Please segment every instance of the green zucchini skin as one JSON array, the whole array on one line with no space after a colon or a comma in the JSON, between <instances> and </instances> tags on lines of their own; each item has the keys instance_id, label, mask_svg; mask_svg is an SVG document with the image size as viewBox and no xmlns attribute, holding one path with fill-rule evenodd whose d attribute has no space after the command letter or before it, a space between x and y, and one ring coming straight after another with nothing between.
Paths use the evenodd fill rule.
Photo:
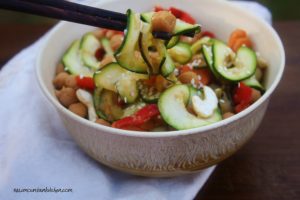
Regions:
<instances>
[{"instance_id":1,"label":"green zucchini skin","mask_svg":"<svg viewBox=\"0 0 300 200\"><path fill-rule=\"evenodd\" d=\"M148 67L142 56L140 55L140 51L138 43L140 31L142 24L140 20L140 16L136 14L129 9L127 12L128 19L127 20L127 32L123 41L120 47L116 52L115 54L114 54L117 61L122 67L130 71L138 73L147 74L148 72Z\"/></svg>"},{"instance_id":2,"label":"green zucchini skin","mask_svg":"<svg viewBox=\"0 0 300 200\"><path fill-rule=\"evenodd\" d=\"M198 33L201 32L201 26L197 24L192 25L192 24L187 23L179 19L176 19L176 22L175 27L173 33L174 36L179 35L183 35L188 33L195 32L196 35Z\"/></svg>"},{"instance_id":3,"label":"green zucchini skin","mask_svg":"<svg viewBox=\"0 0 300 200\"><path fill-rule=\"evenodd\" d=\"M153 17L154 12L144 12L146 13L141 13L141 20L147 23L151 23L152 15Z\"/></svg>"},{"instance_id":4,"label":"green zucchini skin","mask_svg":"<svg viewBox=\"0 0 300 200\"><path fill-rule=\"evenodd\" d=\"M213 39L208 37L204 37L200 39L193 44L191 46L191 50L193 54L194 55L198 53L199 52L201 52L203 45L211 46L213 42Z\"/></svg>"},{"instance_id":5,"label":"green zucchini skin","mask_svg":"<svg viewBox=\"0 0 300 200\"><path fill-rule=\"evenodd\" d=\"M166 42L166 48L169 49L175 46L180 40L180 36L173 36L170 40Z\"/></svg>"},{"instance_id":6,"label":"green zucchini skin","mask_svg":"<svg viewBox=\"0 0 300 200\"><path fill-rule=\"evenodd\" d=\"M261 83L257 80L255 75L254 75L249 78L243 81L242 82L246 85L250 87L258 90L262 92L265 92L265 89Z\"/></svg>"},{"instance_id":7,"label":"green zucchini skin","mask_svg":"<svg viewBox=\"0 0 300 200\"><path fill-rule=\"evenodd\" d=\"M122 118L134 115L137 111L141 109L147 105L145 102L137 102L135 103L130 105L124 109L124 112Z\"/></svg>"},{"instance_id":8,"label":"green zucchini skin","mask_svg":"<svg viewBox=\"0 0 300 200\"><path fill-rule=\"evenodd\" d=\"M149 103L157 103L158 100L161 94L161 93L157 91L154 87L149 87L145 85L140 81L139 81L137 85L138 85L140 99L141 98L144 102Z\"/></svg>"},{"instance_id":9,"label":"green zucchini skin","mask_svg":"<svg viewBox=\"0 0 300 200\"><path fill-rule=\"evenodd\" d=\"M172 59L173 60L183 65L183 64L187 64L189 62L193 55L192 54L191 47L192 46L187 43L182 42L178 42L175 46L170 49L168 49L168 52Z\"/></svg>"},{"instance_id":10,"label":"green zucchini skin","mask_svg":"<svg viewBox=\"0 0 300 200\"><path fill-rule=\"evenodd\" d=\"M136 80L131 78L130 76L124 76L124 77L118 80L115 86L117 91L117 92L125 103L130 104L135 102L138 97L138 90Z\"/></svg>"},{"instance_id":11,"label":"green zucchini skin","mask_svg":"<svg viewBox=\"0 0 300 200\"><path fill-rule=\"evenodd\" d=\"M91 33L87 33L82 37L80 45L80 49L81 59L84 65L90 68L94 71L98 70L100 67L100 63L95 56L95 52L101 47L101 44L99 40Z\"/></svg>"},{"instance_id":12,"label":"green zucchini skin","mask_svg":"<svg viewBox=\"0 0 300 200\"><path fill-rule=\"evenodd\" d=\"M149 74L154 75L160 74L166 77L172 73L175 69L175 65L173 61L167 51L164 41L157 39L153 37L151 29L151 25L147 24L144 24L143 30L141 34L140 33L139 44L141 50L141 54L143 57L149 68ZM151 48L151 47L156 49L157 57L158 62L153 61L151 58L149 49Z\"/></svg>"},{"instance_id":13,"label":"green zucchini skin","mask_svg":"<svg viewBox=\"0 0 300 200\"><path fill-rule=\"evenodd\" d=\"M172 63L172 59L176 59L177 55L166 55L167 51L163 48L171 48L170 51L174 54L179 53L180 57L175 61L179 61L179 63L187 63L190 58L192 57L192 53L189 46L178 43L179 39L179 35L187 33L191 31L200 32L200 25L193 25L189 24L177 19L173 34L175 36L167 43L167 47L159 44L160 41L153 42L149 36L151 29L151 24L148 33L144 34L139 34L143 22L140 22L137 15L130 10L128 10L127 15L128 15L127 32L124 40L121 46L115 54L116 60L120 65L128 70L138 73L146 73L155 74L162 73L162 75L166 77L174 71L175 67L174 63ZM160 66L156 67L151 61L149 54L149 48L151 44L155 45L156 43L158 51L160 51L160 57L161 59ZM147 23L151 23L151 19L154 13L150 12L151 13L142 13L140 18ZM183 53L179 50L184 50L184 55L180 55ZM140 52L140 55L136 55L136 52Z\"/></svg>"},{"instance_id":14,"label":"green zucchini skin","mask_svg":"<svg viewBox=\"0 0 300 200\"><path fill-rule=\"evenodd\" d=\"M167 77L174 72L174 71L176 67L171 57L167 51L165 51L165 56L160 65L160 74L165 77Z\"/></svg>"},{"instance_id":15,"label":"green zucchini skin","mask_svg":"<svg viewBox=\"0 0 300 200\"><path fill-rule=\"evenodd\" d=\"M187 23L179 19L176 19L176 22L175 27L173 31L173 36L183 35L184 34L192 32L199 33L201 30L201 26L197 24L192 25L192 24ZM155 12L146 12L141 14L141 18L144 22L151 23L152 17L154 13Z\"/></svg>"},{"instance_id":16,"label":"green zucchini skin","mask_svg":"<svg viewBox=\"0 0 300 200\"><path fill-rule=\"evenodd\" d=\"M212 116L206 119L196 117L187 111L186 106L190 99L190 89L188 85L184 85L180 84L181 85L175 85L169 88L162 93L158 101L158 106L162 117L167 124L178 130L183 130L195 128L211 124L216 122L222 120L222 116L218 108Z\"/></svg>"},{"instance_id":17,"label":"green zucchini skin","mask_svg":"<svg viewBox=\"0 0 300 200\"><path fill-rule=\"evenodd\" d=\"M108 38L102 38L101 41L101 43L106 53L106 55L113 55L114 53L111 47L110 42Z\"/></svg>"},{"instance_id":18,"label":"green zucchini skin","mask_svg":"<svg viewBox=\"0 0 300 200\"><path fill-rule=\"evenodd\" d=\"M159 66L157 66L156 62L154 62L151 58L149 49L153 47L159 50L159 54L158 59L160 64L164 56L161 49L164 48L162 41L158 40L155 40L152 34L152 29L151 25L146 23L146 24L143 25L143 29L139 36L139 46L141 53L142 56L148 67L148 73L152 75L156 75L159 74Z\"/></svg>"},{"instance_id":19,"label":"green zucchini skin","mask_svg":"<svg viewBox=\"0 0 300 200\"><path fill-rule=\"evenodd\" d=\"M107 118L105 114L104 114L100 108L101 101L100 97L101 99L101 94L103 90L102 88L96 88L93 93L93 102L96 113L98 117L103 119L106 120L107 120Z\"/></svg>"},{"instance_id":20,"label":"green zucchini skin","mask_svg":"<svg viewBox=\"0 0 300 200\"><path fill-rule=\"evenodd\" d=\"M102 68L101 70L96 72L94 75L94 82L96 87L99 87L116 92L117 92L115 85L120 78L121 78L122 74L124 74L128 71L127 70L123 68L117 63L110 63Z\"/></svg>"},{"instance_id":21,"label":"green zucchini skin","mask_svg":"<svg viewBox=\"0 0 300 200\"><path fill-rule=\"evenodd\" d=\"M94 90L93 99L94 105L96 112L96 114L101 118L107 121L112 122L121 119L124 113L123 109L118 105L118 94L112 91L103 89L102 88L98 88Z\"/></svg>"},{"instance_id":22,"label":"green zucchini skin","mask_svg":"<svg viewBox=\"0 0 300 200\"><path fill-rule=\"evenodd\" d=\"M135 73L127 70L123 68L117 63L109 63L109 64L105 66L100 70L96 72L95 72L94 76L93 76L96 87L101 87L105 89L117 92L116 88L116 84L120 79L124 78L128 78L132 79L136 81L142 79L147 79L149 75Z\"/></svg>"},{"instance_id":23,"label":"green zucchini skin","mask_svg":"<svg viewBox=\"0 0 300 200\"><path fill-rule=\"evenodd\" d=\"M93 77L94 81L96 87L98 87L118 93L125 103L133 103L138 97L137 81L141 79L148 79L147 75L131 72L123 68L117 63L110 63L102 68L101 70L96 72Z\"/></svg>"},{"instance_id":24,"label":"green zucchini skin","mask_svg":"<svg viewBox=\"0 0 300 200\"><path fill-rule=\"evenodd\" d=\"M202 48L202 52L205 60L210 70L217 79L220 79L220 76L216 70L215 70L213 61L213 57L212 46L203 45Z\"/></svg>"},{"instance_id":25,"label":"green zucchini skin","mask_svg":"<svg viewBox=\"0 0 300 200\"><path fill-rule=\"evenodd\" d=\"M249 78L254 74L256 69L257 61L256 55L254 51L248 48L243 46L237 51L233 66L226 66L226 59L228 59L228 56L232 51L227 45L220 41L215 40L213 46L212 50L213 52L213 62L214 70L224 79L228 81L235 82L243 81L244 80Z\"/></svg>"},{"instance_id":26,"label":"green zucchini skin","mask_svg":"<svg viewBox=\"0 0 300 200\"><path fill-rule=\"evenodd\" d=\"M70 46L65 53L62 58L62 62L65 68L65 71L69 72L70 74L77 75L81 75L91 77L93 76L93 71L87 67L86 67L81 63L80 50L80 45L81 41L79 40L75 40Z\"/></svg>"}]
</instances>

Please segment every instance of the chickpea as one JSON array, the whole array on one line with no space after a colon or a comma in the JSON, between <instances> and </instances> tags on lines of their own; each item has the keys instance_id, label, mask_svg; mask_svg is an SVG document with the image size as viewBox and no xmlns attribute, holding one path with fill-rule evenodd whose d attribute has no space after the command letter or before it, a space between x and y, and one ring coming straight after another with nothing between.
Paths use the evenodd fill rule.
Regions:
<instances>
[{"instance_id":1,"label":"chickpea","mask_svg":"<svg viewBox=\"0 0 300 200\"><path fill-rule=\"evenodd\" d=\"M218 99L222 98L223 94L223 89L221 88L216 88L214 91Z\"/></svg>"},{"instance_id":2,"label":"chickpea","mask_svg":"<svg viewBox=\"0 0 300 200\"><path fill-rule=\"evenodd\" d=\"M257 101L261 96L261 92L258 90L252 88L251 98L251 102L253 103Z\"/></svg>"},{"instance_id":3,"label":"chickpea","mask_svg":"<svg viewBox=\"0 0 300 200\"><path fill-rule=\"evenodd\" d=\"M229 112L233 110L232 106L230 102L231 101L220 100L219 103L220 108L223 113Z\"/></svg>"},{"instance_id":4,"label":"chickpea","mask_svg":"<svg viewBox=\"0 0 300 200\"><path fill-rule=\"evenodd\" d=\"M224 91L222 94L221 100L220 98L219 102L219 105L222 113L224 113L233 112L233 108L232 104L227 95Z\"/></svg>"},{"instance_id":5,"label":"chickpea","mask_svg":"<svg viewBox=\"0 0 300 200\"><path fill-rule=\"evenodd\" d=\"M201 39L203 37L201 32L196 34L195 35L192 39L192 43L194 43Z\"/></svg>"},{"instance_id":6,"label":"chickpea","mask_svg":"<svg viewBox=\"0 0 300 200\"><path fill-rule=\"evenodd\" d=\"M267 61L259 56L257 56L257 66L261 69L265 69L269 66L268 65Z\"/></svg>"},{"instance_id":7,"label":"chickpea","mask_svg":"<svg viewBox=\"0 0 300 200\"><path fill-rule=\"evenodd\" d=\"M76 94L76 90L72 88L64 87L61 90L57 91L56 90L56 95L59 101L63 106L68 107L72 104L77 103L78 101Z\"/></svg>"},{"instance_id":8,"label":"chickpea","mask_svg":"<svg viewBox=\"0 0 300 200\"><path fill-rule=\"evenodd\" d=\"M105 36L106 30L102 29L98 29L93 32L94 36L98 38L99 39L103 38Z\"/></svg>"},{"instance_id":9,"label":"chickpea","mask_svg":"<svg viewBox=\"0 0 300 200\"><path fill-rule=\"evenodd\" d=\"M77 80L76 82L76 77L74 75L70 75L65 79L65 83L64 86L69 87L74 89L78 89Z\"/></svg>"},{"instance_id":10,"label":"chickpea","mask_svg":"<svg viewBox=\"0 0 300 200\"><path fill-rule=\"evenodd\" d=\"M193 72L187 72L183 73L178 76L179 81L182 83L186 84L190 84L192 79L196 79L197 78L197 74Z\"/></svg>"},{"instance_id":11,"label":"chickpea","mask_svg":"<svg viewBox=\"0 0 300 200\"><path fill-rule=\"evenodd\" d=\"M203 56L203 54L197 54L193 56L192 59L193 62L199 63L198 66L198 67L202 68L200 67L206 67L207 65L207 64Z\"/></svg>"},{"instance_id":12,"label":"chickpea","mask_svg":"<svg viewBox=\"0 0 300 200\"><path fill-rule=\"evenodd\" d=\"M259 68L257 68L255 74L256 79L259 81L261 81L263 77L263 73L261 69Z\"/></svg>"},{"instance_id":13,"label":"chickpea","mask_svg":"<svg viewBox=\"0 0 300 200\"><path fill-rule=\"evenodd\" d=\"M106 55L101 61L101 67L103 67L108 64L114 62L114 60L115 60L113 55Z\"/></svg>"},{"instance_id":14,"label":"chickpea","mask_svg":"<svg viewBox=\"0 0 300 200\"><path fill-rule=\"evenodd\" d=\"M59 63L56 67L56 75L58 75L60 73L65 72L64 67L65 66L61 63Z\"/></svg>"},{"instance_id":15,"label":"chickpea","mask_svg":"<svg viewBox=\"0 0 300 200\"><path fill-rule=\"evenodd\" d=\"M210 84L209 83L209 87L216 91L218 89L223 93L219 94L222 96L224 91L223 90L220 85L218 85L214 83ZM221 98L221 97L220 96L220 98Z\"/></svg>"},{"instance_id":16,"label":"chickpea","mask_svg":"<svg viewBox=\"0 0 300 200\"><path fill-rule=\"evenodd\" d=\"M179 81L184 84L191 84L195 85L200 86L201 82L199 79L198 75L194 72L190 71L186 72L185 72L179 75L178 78Z\"/></svg>"},{"instance_id":17,"label":"chickpea","mask_svg":"<svg viewBox=\"0 0 300 200\"><path fill-rule=\"evenodd\" d=\"M156 77L155 83L155 87L157 90L157 91L161 92L167 88L168 86L168 81L162 76L160 75Z\"/></svg>"},{"instance_id":18,"label":"chickpea","mask_svg":"<svg viewBox=\"0 0 300 200\"><path fill-rule=\"evenodd\" d=\"M110 39L117 33L113 30L108 30L105 35L105 37L108 37L106 38Z\"/></svg>"},{"instance_id":19,"label":"chickpea","mask_svg":"<svg viewBox=\"0 0 300 200\"><path fill-rule=\"evenodd\" d=\"M68 108L70 111L76 114L81 117L85 118L87 116L88 112L87 108L84 104L80 103L73 103L75 104L71 104Z\"/></svg>"},{"instance_id":20,"label":"chickpea","mask_svg":"<svg viewBox=\"0 0 300 200\"><path fill-rule=\"evenodd\" d=\"M173 15L168 11L161 11L154 13L154 14L152 18L152 22L151 22L153 27L153 31L160 31L167 32L171 32L174 30L176 22L176 17Z\"/></svg>"},{"instance_id":21,"label":"chickpea","mask_svg":"<svg viewBox=\"0 0 300 200\"><path fill-rule=\"evenodd\" d=\"M231 117L235 115L233 114L235 113L227 112L223 114L223 119L226 119Z\"/></svg>"},{"instance_id":22,"label":"chickpea","mask_svg":"<svg viewBox=\"0 0 300 200\"><path fill-rule=\"evenodd\" d=\"M105 126L111 127L110 126L112 125L110 123L104 120L99 118L100 119L98 119L94 122Z\"/></svg>"},{"instance_id":23,"label":"chickpea","mask_svg":"<svg viewBox=\"0 0 300 200\"><path fill-rule=\"evenodd\" d=\"M113 50L115 51L120 47L122 43L124 38L123 35L119 34L115 34L117 35L112 36L110 40L110 44Z\"/></svg>"},{"instance_id":24,"label":"chickpea","mask_svg":"<svg viewBox=\"0 0 300 200\"><path fill-rule=\"evenodd\" d=\"M53 85L54 85L56 89L60 89L65 85L65 81L69 75L69 74L65 72L62 72L60 73L55 77L53 81Z\"/></svg>"}]
</instances>

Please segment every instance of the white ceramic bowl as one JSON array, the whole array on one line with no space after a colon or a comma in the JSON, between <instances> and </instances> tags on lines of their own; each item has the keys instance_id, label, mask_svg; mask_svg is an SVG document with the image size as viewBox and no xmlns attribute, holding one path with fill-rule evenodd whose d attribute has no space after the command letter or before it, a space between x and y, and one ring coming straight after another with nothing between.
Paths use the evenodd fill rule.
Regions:
<instances>
[{"instance_id":1,"label":"white ceramic bowl","mask_svg":"<svg viewBox=\"0 0 300 200\"><path fill-rule=\"evenodd\" d=\"M253 134L261 122L267 108L270 96L278 84L282 76L285 62L284 50L280 39L272 27L262 20L242 9L234 6L223 0L188 0L184 1L174 0L157 1L123 0L111 0L98 6L100 7L125 13L126 9L130 8L137 12L152 10L153 6L158 4L166 7L173 6L186 10L202 24L204 29L210 30L216 34L218 38L225 40L229 37L230 32L236 28L246 29L255 45L255 49L269 62L265 85L268 91L248 109L230 118L208 126L183 131L163 132L139 132L120 130L99 125L79 117L70 112L59 103L55 97L52 82L55 72L55 67L64 52L73 40L79 38L86 32L95 28L72 23L61 22L48 34L45 44L39 55L37 65L37 74L40 86L51 104L56 108L69 132L82 149L93 158L106 165L116 169L134 174L146 176L172 176L191 173L218 163L237 151Z\"/></svg>"}]
</instances>

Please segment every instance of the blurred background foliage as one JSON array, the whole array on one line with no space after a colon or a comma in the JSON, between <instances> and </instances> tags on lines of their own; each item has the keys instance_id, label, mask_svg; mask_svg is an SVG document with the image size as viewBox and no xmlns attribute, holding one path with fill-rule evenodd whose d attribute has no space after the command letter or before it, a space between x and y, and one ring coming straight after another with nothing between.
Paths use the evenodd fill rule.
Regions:
<instances>
[{"instance_id":1,"label":"blurred background foliage","mask_svg":"<svg viewBox=\"0 0 300 200\"><path fill-rule=\"evenodd\" d=\"M300 1L298 0L258 0L256 1L264 5L269 8L272 13L274 21L275 20L299 20L300 18Z\"/></svg>"},{"instance_id":2,"label":"blurred background foliage","mask_svg":"<svg viewBox=\"0 0 300 200\"><path fill-rule=\"evenodd\" d=\"M273 19L276 20L299 20L300 18L300 0L255 0L258 2L268 7L271 11L273 15ZM0 10L0 23L13 23L28 24L26 23L34 24L38 24L43 23L52 24L56 22L55 20L50 19L42 17L38 17L31 15L24 14L10 11Z\"/></svg>"}]
</instances>

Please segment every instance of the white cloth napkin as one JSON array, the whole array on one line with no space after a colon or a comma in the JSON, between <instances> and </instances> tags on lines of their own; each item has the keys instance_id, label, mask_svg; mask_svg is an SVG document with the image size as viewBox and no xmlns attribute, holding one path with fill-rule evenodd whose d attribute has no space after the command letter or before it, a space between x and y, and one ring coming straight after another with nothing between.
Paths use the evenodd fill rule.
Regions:
<instances>
[{"instance_id":1,"label":"white cloth napkin","mask_svg":"<svg viewBox=\"0 0 300 200\"><path fill-rule=\"evenodd\" d=\"M35 43L22 51L6 64L0 73L0 200L13 200L18 199L27 200L44 199L71 199L75 200L114 199L192 199L202 187L214 169L214 166L198 173L174 178L143 178L122 173L108 168L98 163L83 153L70 137L60 120L55 110L44 98L39 88L35 75L35 69L36 55L44 41L43 37ZM265 19L270 22L271 14L258 4L248 2L239 4L253 10ZM72 189L72 192L14 192L14 189L24 189L30 191L41 189L51 190L58 189Z\"/></svg>"}]
</instances>

